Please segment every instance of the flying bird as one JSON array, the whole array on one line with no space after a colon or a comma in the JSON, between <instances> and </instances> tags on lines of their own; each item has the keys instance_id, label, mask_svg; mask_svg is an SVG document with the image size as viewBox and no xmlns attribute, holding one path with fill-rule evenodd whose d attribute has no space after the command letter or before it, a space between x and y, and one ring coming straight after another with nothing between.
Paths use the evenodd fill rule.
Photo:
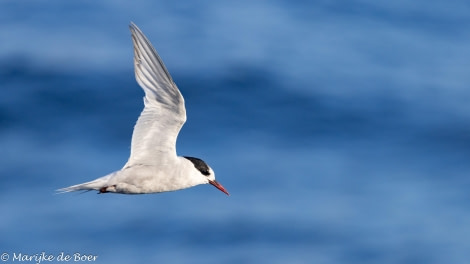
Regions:
<instances>
[{"instance_id":1,"label":"flying bird","mask_svg":"<svg viewBox=\"0 0 470 264\"><path fill-rule=\"evenodd\" d=\"M202 159L185 156L177 156L176 149L176 142L178 134L186 119L186 111L184 103L184 99L158 54L150 42L138 27L131 21L130 28L134 49L134 63L136 80L145 93L144 100L144 108L138 119L133 131L130 155L129 159L122 169L91 181L56 190L60 192L68 192L84 190L95 190L101 193L141 194L155 193L180 190L202 184L211 184L229 196L228 191L219 183L215 179L214 171Z\"/></svg>"}]
</instances>

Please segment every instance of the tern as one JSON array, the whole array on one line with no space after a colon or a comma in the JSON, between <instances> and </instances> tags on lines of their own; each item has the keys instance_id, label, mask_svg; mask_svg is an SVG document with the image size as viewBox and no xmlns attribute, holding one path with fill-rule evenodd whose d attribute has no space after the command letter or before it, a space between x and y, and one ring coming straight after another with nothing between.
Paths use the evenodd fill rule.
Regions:
<instances>
[{"instance_id":1,"label":"tern","mask_svg":"<svg viewBox=\"0 0 470 264\"><path fill-rule=\"evenodd\" d=\"M84 190L95 190L99 193L140 194L156 193L179 190L202 184L211 184L229 196L228 191L219 183L215 179L214 171L202 159L185 156L177 156L176 149L176 142L178 134L186 119L186 111L184 103L184 99L165 66L162 60L148 39L132 21L129 26L131 33L134 49L134 63L136 80L145 93L144 100L144 108L138 119L133 131L130 155L129 159L122 169L91 181L56 190L60 193Z\"/></svg>"}]
</instances>

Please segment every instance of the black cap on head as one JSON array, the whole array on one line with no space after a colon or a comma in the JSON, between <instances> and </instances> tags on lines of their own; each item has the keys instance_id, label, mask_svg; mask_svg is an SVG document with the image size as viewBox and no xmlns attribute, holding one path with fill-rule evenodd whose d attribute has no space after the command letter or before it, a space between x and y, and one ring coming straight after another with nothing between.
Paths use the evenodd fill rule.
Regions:
<instances>
[{"instance_id":1,"label":"black cap on head","mask_svg":"<svg viewBox=\"0 0 470 264\"><path fill-rule=\"evenodd\" d=\"M210 175L209 168L209 166L202 160L197 158L191 157L187 157L185 156L183 157L191 161L197 170L199 170L202 174L206 176Z\"/></svg>"}]
</instances>

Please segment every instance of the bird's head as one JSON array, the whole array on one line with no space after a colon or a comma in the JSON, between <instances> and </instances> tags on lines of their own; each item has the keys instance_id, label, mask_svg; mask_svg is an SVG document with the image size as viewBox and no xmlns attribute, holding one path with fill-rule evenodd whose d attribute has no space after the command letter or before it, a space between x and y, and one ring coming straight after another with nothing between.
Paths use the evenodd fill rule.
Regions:
<instances>
[{"instance_id":1,"label":"bird's head","mask_svg":"<svg viewBox=\"0 0 470 264\"><path fill-rule=\"evenodd\" d=\"M202 160L198 158L190 157L185 157L187 156L183 157L188 160L193 164L196 171L196 177L200 179L202 184L210 184L226 194L229 195L229 194L225 188L219 183L215 180L215 174L211 167L208 165Z\"/></svg>"}]
</instances>

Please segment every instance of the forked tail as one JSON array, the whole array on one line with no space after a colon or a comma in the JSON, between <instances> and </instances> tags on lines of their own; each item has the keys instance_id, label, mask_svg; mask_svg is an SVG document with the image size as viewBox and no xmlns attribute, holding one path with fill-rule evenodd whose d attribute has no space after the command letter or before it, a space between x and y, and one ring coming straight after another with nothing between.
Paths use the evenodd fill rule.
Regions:
<instances>
[{"instance_id":1,"label":"forked tail","mask_svg":"<svg viewBox=\"0 0 470 264\"><path fill-rule=\"evenodd\" d=\"M95 190L99 191L104 187L105 187L107 183L109 178L112 174L91 181L79 184L74 185L56 190L57 193L64 193L76 191L80 191L84 190L86 191Z\"/></svg>"}]
</instances>

